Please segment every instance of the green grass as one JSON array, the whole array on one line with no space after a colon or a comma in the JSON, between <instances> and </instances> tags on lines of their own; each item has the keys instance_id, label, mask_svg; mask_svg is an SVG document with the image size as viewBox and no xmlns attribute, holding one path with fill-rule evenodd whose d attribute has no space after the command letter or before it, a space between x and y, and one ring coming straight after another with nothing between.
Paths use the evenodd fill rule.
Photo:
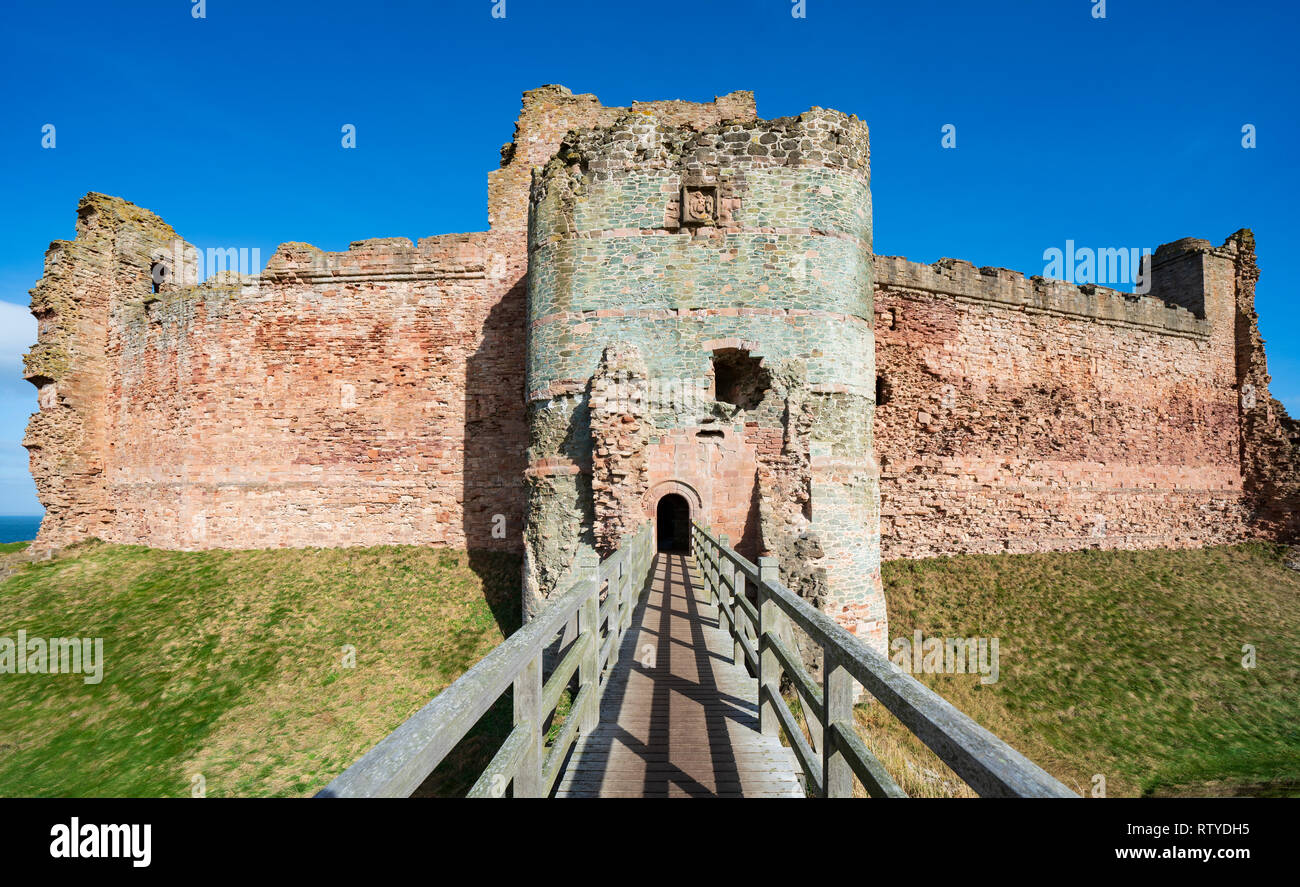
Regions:
<instances>
[{"instance_id":1,"label":"green grass","mask_svg":"<svg viewBox=\"0 0 1300 887\"><path fill-rule=\"evenodd\" d=\"M103 637L105 665L102 683L87 686L80 675L0 675L0 796L189 796L194 774L203 774L208 795L307 795L316 791L502 640L518 623L519 557L412 547L366 549L174 552L88 542L55 560L26 566L0 585L0 636L14 638L21 628L31 637ZM470 762L492 742L473 736L441 779L450 787L466 785L457 764ZM480 726L491 735L509 724L509 711L498 705ZM356 668L342 668L344 644L356 648Z\"/></svg>"},{"instance_id":2,"label":"green grass","mask_svg":"<svg viewBox=\"0 0 1300 887\"><path fill-rule=\"evenodd\" d=\"M883 572L893 639L920 629L924 637L999 637L1001 671L997 683L982 686L975 675L921 675L917 677L1077 791L1090 793L1095 773L1105 776L1107 795L1172 794L1292 794L1300 785L1300 574L1283 567L1284 548L1259 543L1194 551L1089 552L1004 556L969 556L886 563ZM909 791L916 794L961 794L951 773L877 705L867 705L856 713L864 736ZM1244 644L1257 648L1257 667L1242 668Z\"/></svg>"},{"instance_id":3,"label":"green grass","mask_svg":"<svg viewBox=\"0 0 1300 887\"><path fill-rule=\"evenodd\" d=\"M0 675L0 796L189 795L193 775L203 773L209 795L311 795L518 627L519 557L421 548L183 552L88 543L52 561L26 565L0 585L0 637L103 637L105 662L103 683L86 686L79 675ZM950 558L886 563L883 571L893 636L1000 638L1000 680L989 686L966 674L917 676L1077 791L1088 791L1095 773L1105 775L1108 794L1289 794L1300 782L1300 576L1282 567L1283 548L1247 544L1196 551L1110 552ZM856 710L865 738L908 792L919 795L967 794L954 775L877 704ZM461 795L510 729L509 696L496 705L418 793ZM1242 644L1258 648L1257 668L1241 668ZM356 647L356 669L340 667L345 643ZM567 713L562 706L549 733L553 736ZM0 556L21 551L21 543L0 548Z\"/></svg>"}]
</instances>

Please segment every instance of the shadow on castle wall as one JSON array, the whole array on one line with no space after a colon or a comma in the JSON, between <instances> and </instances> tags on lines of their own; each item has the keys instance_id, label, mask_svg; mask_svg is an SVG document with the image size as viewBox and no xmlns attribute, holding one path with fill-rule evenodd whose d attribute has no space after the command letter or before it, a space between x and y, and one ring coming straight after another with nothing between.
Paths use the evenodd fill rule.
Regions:
<instances>
[{"instance_id":1,"label":"shadow on castle wall","mask_svg":"<svg viewBox=\"0 0 1300 887\"><path fill-rule=\"evenodd\" d=\"M482 582L485 598L502 632L508 636L520 627L522 619L522 561L521 544L525 506L524 476L527 433L523 419L524 353L518 338L525 321L526 281L521 277L489 312L481 330L482 340L465 365L464 458L462 501L463 533L471 567Z\"/></svg>"}]
</instances>

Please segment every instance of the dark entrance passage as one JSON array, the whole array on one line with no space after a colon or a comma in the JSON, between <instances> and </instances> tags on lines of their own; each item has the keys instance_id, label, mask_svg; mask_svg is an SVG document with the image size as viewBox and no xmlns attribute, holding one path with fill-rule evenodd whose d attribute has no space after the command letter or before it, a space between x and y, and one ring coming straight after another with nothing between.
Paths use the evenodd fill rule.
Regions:
<instances>
[{"instance_id":1,"label":"dark entrance passage","mask_svg":"<svg viewBox=\"0 0 1300 887\"><path fill-rule=\"evenodd\" d=\"M690 517L689 506L685 498L677 494L669 494L661 498L657 507L656 524L658 539L658 550L666 552L689 553L689 523Z\"/></svg>"}]
</instances>

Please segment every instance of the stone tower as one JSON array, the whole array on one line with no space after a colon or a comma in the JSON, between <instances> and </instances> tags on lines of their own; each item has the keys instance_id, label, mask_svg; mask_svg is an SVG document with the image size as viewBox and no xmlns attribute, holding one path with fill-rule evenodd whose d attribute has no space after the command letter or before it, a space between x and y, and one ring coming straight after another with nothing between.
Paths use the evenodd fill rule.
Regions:
<instances>
[{"instance_id":1,"label":"stone tower","mask_svg":"<svg viewBox=\"0 0 1300 887\"><path fill-rule=\"evenodd\" d=\"M678 126L650 110L635 110L600 128L575 130L533 180L530 207L527 315L528 504L525 533L525 615L538 612L583 550L606 554L670 497L749 556L778 556L784 582L872 643L882 646L887 635L879 568L879 486L872 437L874 402L872 220L867 127L855 117L815 107L801 116L771 120L733 119L702 127Z\"/></svg>"}]
</instances>

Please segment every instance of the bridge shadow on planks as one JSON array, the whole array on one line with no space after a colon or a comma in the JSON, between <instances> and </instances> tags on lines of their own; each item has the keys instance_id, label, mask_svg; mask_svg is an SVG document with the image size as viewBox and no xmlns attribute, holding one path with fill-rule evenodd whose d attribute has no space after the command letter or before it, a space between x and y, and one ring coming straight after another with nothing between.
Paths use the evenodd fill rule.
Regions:
<instances>
[{"instance_id":1,"label":"bridge shadow on planks","mask_svg":"<svg viewBox=\"0 0 1300 887\"><path fill-rule=\"evenodd\" d=\"M716 607L708 604L693 574L693 558L680 553L660 553L654 562L652 587L639 603L602 698L600 725L576 745L554 795L558 797L680 797L803 796L791 753L774 737L759 734L757 683L741 665L731 663L731 639L718 624Z\"/></svg>"}]
</instances>

